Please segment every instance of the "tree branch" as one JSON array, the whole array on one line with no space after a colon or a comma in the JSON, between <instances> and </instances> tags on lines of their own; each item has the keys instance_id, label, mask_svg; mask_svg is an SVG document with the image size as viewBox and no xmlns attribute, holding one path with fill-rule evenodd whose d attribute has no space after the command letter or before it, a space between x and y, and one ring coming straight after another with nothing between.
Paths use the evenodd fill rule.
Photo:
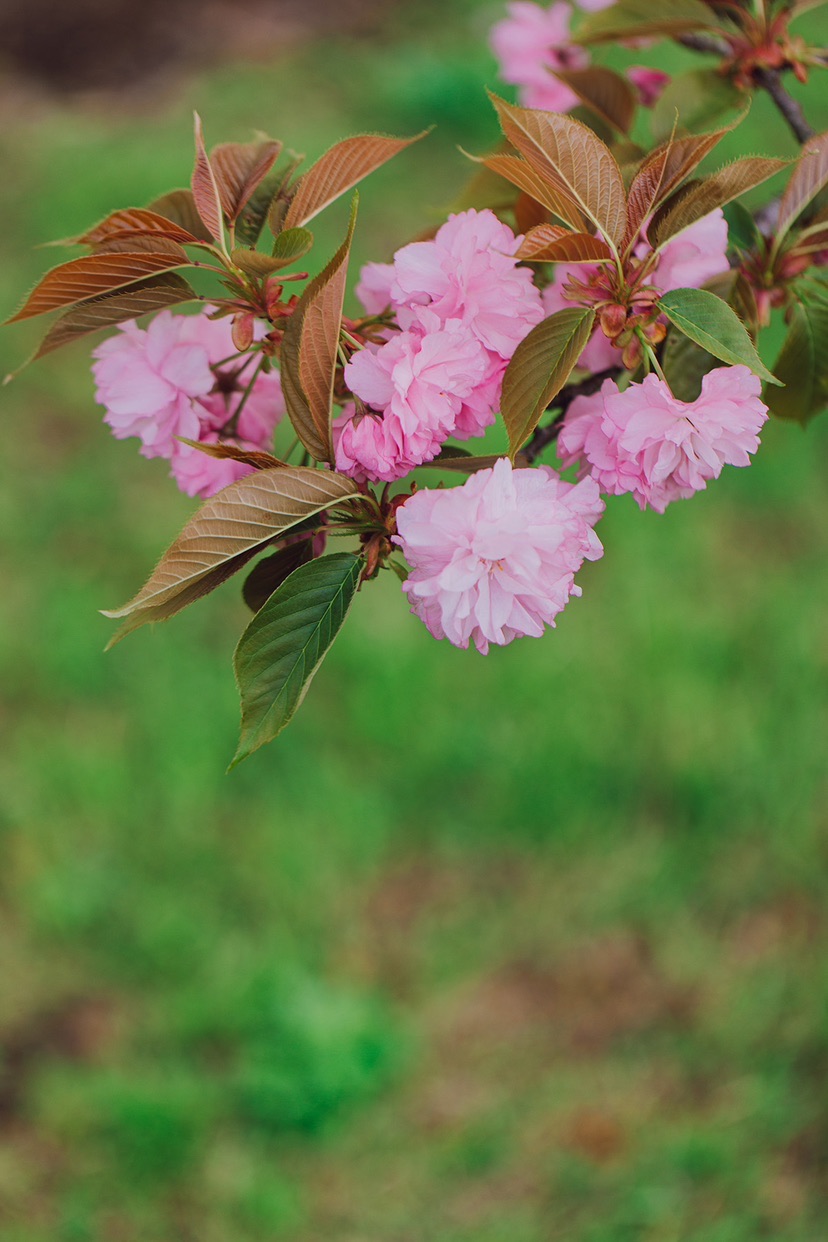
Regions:
<instances>
[{"instance_id":1,"label":"tree branch","mask_svg":"<svg viewBox=\"0 0 828 1242\"><path fill-rule=\"evenodd\" d=\"M731 53L731 48L726 42L709 35L697 34L686 34L678 37L677 42L691 50L702 53L715 55L721 57L728 57Z\"/></svg>"},{"instance_id":2,"label":"tree branch","mask_svg":"<svg viewBox=\"0 0 828 1242\"><path fill-rule=\"evenodd\" d=\"M550 409L556 409L555 417L549 424L537 428L528 443L520 452L520 456L529 464L533 464L542 451L556 440L570 405L579 396L593 394L599 390L605 379L617 377L623 369L620 365L594 374L563 390L556 398Z\"/></svg>"},{"instance_id":3,"label":"tree branch","mask_svg":"<svg viewBox=\"0 0 828 1242\"><path fill-rule=\"evenodd\" d=\"M754 71L754 80L768 93L800 144L807 142L816 132L807 121L800 104L790 95L783 85L780 71L768 68L759 68Z\"/></svg>"}]
</instances>

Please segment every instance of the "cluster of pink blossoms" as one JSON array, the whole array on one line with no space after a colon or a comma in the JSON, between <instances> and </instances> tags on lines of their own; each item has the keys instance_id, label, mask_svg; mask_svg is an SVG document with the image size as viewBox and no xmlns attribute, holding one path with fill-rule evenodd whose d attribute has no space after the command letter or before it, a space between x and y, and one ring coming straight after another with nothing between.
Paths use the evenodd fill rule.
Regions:
<instances>
[{"instance_id":1,"label":"cluster of pink blossoms","mask_svg":"<svg viewBox=\"0 0 828 1242\"><path fill-rule=\"evenodd\" d=\"M584 68L589 62L589 55L585 50L572 42L570 36L571 6L563 0L556 0L547 9L528 0L513 0L507 7L509 16L493 26L490 36L491 45L499 63L501 78L518 87L519 100L524 107L564 113L577 105L579 99L568 86L553 75L557 70ZM635 66L626 71L644 106L652 107L669 80L669 75L643 66ZM592 12L607 8L615 0L577 0L578 8Z\"/></svg>"},{"instance_id":2,"label":"cluster of pink blossoms","mask_svg":"<svg viewBox=\"0 0 828 1242\"><path fill-rule=\"evenodd\" d=\"M676 399L666 385L653 374L621 391L611 379L605 380L599 393L574 399L558 438L559 455L564 466L578 465L581 476L594 479L605 495L632 493L642 509L648 506L661 513L672 500L690 497L694 492L705 488L707 481L718 477L724 465L747 466L759 443L758 434L767 418L767 408L759 398L762 383L745 365L715 368L703 378L701 395L689 404Z\"/></svg>"},{"instance_id":3,"label":"cluster of pink blossoms","mask_svg":"<svg viewBox=\"0 0 828 1242\"><path fill-rule=\"evenodd\" d=\"M521 240L489 210L472 210L451 216L431 241L412 243L396 253L392 264L368 264L357 291L369 315L392 310L399 330L389 332L387 341L357 351L345 368L345 381L360 403L347 406L334 426L337 470L361 479L393 481L436 457L447 438L467 439L481 434L495 421L505 369L518 344L545 315L540 294L528 268L518 265L514 255Z\"/></svg>"},{"instance_id":4,"label":"cluster of pink blossoms","mask_svg":"<svg viewBox=\"0 0 828 1242\"><path fill-rule=\"evenodd\" d=\"M491 642L503 646L519 636L541 636L545 625L552 625L570 597L581 593L573 578L585 559L597 560L604 551L592 528L604 509L595 480L587 478L575 485L565 482L549 467L515 470L505 457L490 468L473 475L459 489L418 491L398 509L396 540L413 569L404 585L412 609L434 636L466 649L472 640L483 655Z\"/></svg>"},{"instance_id":5,"label":"cluster of pink blossoms","mask_svg":"<svg viewBox=\"0 0 828 1242\"><path fill-rule=\"evenodd\" d=\"M254 355L238 355L232 341L230 320L210 318L209 309L192 316L160 312L145 330L130 321L95 350L93 372L97 387L96 400L106 408L105 420L117 438L139 437L143 456L168 458L177 485L188 495L208 497L250 472L250 467L229 459L216 459L180 441L180 437L208 444L228 442L248 450L270 449L274 427L285 411L279 374L275 371L254 373L258 361Z\"/></svg>"}]
</instances>

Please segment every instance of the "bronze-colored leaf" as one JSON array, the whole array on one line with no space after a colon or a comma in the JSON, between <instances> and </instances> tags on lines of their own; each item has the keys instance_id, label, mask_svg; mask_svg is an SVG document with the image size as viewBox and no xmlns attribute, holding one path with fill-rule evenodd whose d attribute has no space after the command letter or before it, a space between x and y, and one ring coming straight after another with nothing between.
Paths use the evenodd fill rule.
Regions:
<instances>
[{"instance_id":1,"label":"bronze-colored leaf","mask_svg":"<svg viewBox=\"0 0 828 1242\"><path fill-rule=\"evenodd\" d=\"M444 450L439 456L431 461L421 464L417 469L433 469L470 474L480 470L492 468L504 454L474 456L469 454L455 455L444 455Z\"/></svg>"},{"instance_id":2,"label":"bronze-colored leaf","mask_svg":"<svg viewBox=\"0 0 828 1242\"><path fill-rule=\"evenodd\" d=\"M225 218L231 223L235 222L257 188L267 175L281 153L282 142L266 139L262 141L244 144L236 143L221 144L213 149L210 158Z\"/></svg>"},{"instance_id":3,"label":"bronze-colored leaf","mask_svg":"<svg viewBox=\"0 0 828 1242\"><path fill-rule=\"evenodd\" d=\"M301 467L262 469L224 488L202 506L161 559L144 587L126 605L103 614L113 618L127 618L111 642L149 621L166 619L211 590L247 562L259 549L310 516L343 503L359 493L356 482L334 472Z\"/></svg>"},{"instance_id":4,"label":"bronze-colored leaf","mask_svg":"<svg viewBox=\"0 0 828 1242\"><path fill-rule=\"evenodd\" d=\"M205 147L201 118L194 113L196 155L191 184L193 198L199 215L211 235L220 245L224 245L224 232L222 212L222 205L215 173Z\"/></svg>"},{"instance_id":5,"label":"bronze-colored leaf","mask_svg":"<svg viewBox=\"0 0 828 1242\"><path fill-rule=\"evenodd\" d=\"M515 220L516 232L520 234L525 234L542 224L548 224L549 212L547 208L525 192L521 192L512 208Z\"/></svg>"},{"instance_id":6,"label":"bronze-colored leaf","mask_svg":"<svg viewBox=\"0 0 828 1242\"><path fill-rule=\"evenodd\" d=\"M213 239L201 218L196 207L192 191L188 189L177 189L158 197L149 204L147 209L181 227L201 242L212 243Z\"/></svg>"},{"instance_id":7,"label":"bronze-colored leaf","mask_svg":"<svg viewBox=\"0 0 828 1242\"><path fill-rule=\"evenodd\" d=\"M515 107L495 96L491 96L506 137L550 186L590 219L610 242L619 242L624 233L626 217L626 195L619 166L607 146L586 126L568 116Z\"/></svg>"},{"instance_id":8,"label":"bronze-colored leaf","mask_svg":"<svg viewBox=\"0 0 828 1242\"><path fill-rule=\"evenodd\" d=\"M29 318L113 291L151 276L189 262L185 255L183 261L167 253L158 254L138 252L91 255L70 261L48 272L35 287L20 310L7 323Z\"/></svg>"},{"instance_id":9,"label":"bronze-colored leaf","mask_svg":"<svg viewBox=\"0 0 828 1242\"><path fill-rule=\"evenodd\" d=\"M518 346L504 376L501 404L501 410L509 437L510 455L514 456L534 430L544 411L566 382L577 362L590 336L595 319L595 310L574 307L557 312L534 327Z\"/></svg>"},{"instance_id":10,"label":"bronze-colored leaf","mask_svg":"<svg viewBox=\"0 0 828 1242\"><path fill-rule=\"evenodd\" d=\"M613 70L602 66L592 65L582 69L556 69L553 75L567 85L589 110L611 127L623 134L628 133L637 109L636 95L629 81Z\"/></svg>"},{"instance_id":11,"label":"bronze-colored leaf","mask_svg":"<svg viewBox=\"0 0 828 1242\"><path fill-rule=\"evenodd\" d=\"M332 398L350 248L356 221L358 198L355 194L346 238L329 264L305 289L286 327L282 345L281 362L282 383L288 414L302 443L318 461L333 461L331 430Z\"/></svg>"},{"instance_id":12,"label":"bronze-colored leaf","mask_svg":"<svg viewBox=\"0 0 828 1242\"><path fill-rule=\"evenodd\" d=\"M267 214L268 227L274 236L278 236L285 226L285 220L296 185L292 182L294 175L304 161L304 155L290 152L291 158L286 168L282 171L280 182L271 200Z\"/></svg>"},{"instance_id":13,"label":"bronze-colored leaf","mask_svg":"<svg viewBox=\"0 0 828 1242\"><path fill-rule=\"evenodd\" d=\"M105 295L80 303L57 320L49 330L31 360L35 360L65 345L101 329L108 328L172 306L196 299L197 295L188 283L178 275L169 273L131 286L126 290Z\"/></svg>"},{"instance_id":14,"label":"bronze-colored leaf","mask_svg":"<svg viewBox=\"0 0 828 1242\"><path fill-rule=\"evenodd\" d=\"M647 232L652 246L659 247L714 210L723 206L772 177L788 165L788 161L755 157L748 157L727 165L714 174L687 187L665 203L656 214Z\"/></svg>"},{"instance_id":15,"label":"bronze-colored leaf","mask_svg":"<svg viewBox=\"0 0 828 1242\"><path fill-rule=\"evenodd\" d=\"M630 187L628 202L628 219L622 246L626 249L635 244L642 226L653 213L682 183L733 127L729 126L711 133L675 138L658 148L644 160Z\"/></svg>"},{"instance_id":16,"label":"bronze-colored leaf","mask_svg":"<svg viewBox=\"0 0 828 1242\"><path fill-rule=\"evenodd\" d=\"M151 241L162 238L185 245L195 243L201 240L181 225L152 210L145 208L128 208L113 212L97 225L72 241L96 247L114 240L122 241L128 238L138 236L147 238Z\"/></svg>"},{"instance_id":17,"label":"bronze-colored leaf","mask_svg":"<svg viewBox=\"0 0 828 1242\"><path fill-rule=\"evenodd\" d=\"M607 244L599 238L587 233L575 233L553 225L543 224L529 231L515 255L517 259L533 262L591 263L612 260L612 252Z\"/></svg>"},{"instance_id":18,"label":"bronze-colored leaf","mask_svg":"<svg viewBox=\"0 0 828 1242\"><path fill-rule=\"evenodd\" d=\"M651 0L618 0L608 8L587 14L576 35L575 42L583 44L614 41L631 37L641 37L660 34L672 37L697 30L714 27L718 24L713 9L701 0L672 0L660 6L654 6Z\"/></svg>"},{"instance_id":19,"label":"bronze-colored leaf","mask_svg":"<svg viewBox=\"0 0 828 1242\"><path fill-rule=\"evenodd\" d=\"M94 254L137 254L170 255L170 267L192 264L198 267L198 261L189 259L181 244L156 234L141 235L133 234L119 235L115 234L94 247Z\"/></svg>"},{"instance_id":20,"label":"bronze-colored leaf","mask_svg":"<svg viewBox=\"0 0 828 1242\"><path fill-rule=\"evenodd\" d=\"M828 183L828 132L812 137L804 146L801 155L788 185L782 197L775 235L776 245L780 242L804 210Z\"/></svg>"},{"instance_id":21,"label":"bronze-colored leaf","mask_svg":"<svg viewBox=\"0 0 828 1242\"><path fill-rule=\"evenodd\" d=\"M469 157L531 196L555 215L577 231L584 231L587 226L587 221L577 204L571 197L552 187L544 177L540 175L530 163L516 155L502 154L495 154L484 157Z\"/></svg>"},{"instance_id":22,"label":"bronze-colored leaf","mask_svg":"<svg viewBox=\"0 0 828 1242\"><path fill-rule=\"evenodd\" d=\"M248 450L231 443L209 443L193 440L186 437L175 437L181 442L211 457L218 459L230 459L257 469L287 468L289 464L263 450Z\"/></svg>"},{"instance_id":23,"label":"bronze-colored leaf","mask_svg":"<svg viewBox=\"0 0 828 1242\"><path fill-rule=\"evenodd\" d=\"M426 136L427 130L411 138L403 139L380 135L358 135L338 143L321 157L301 178L284 221L286 229L306 224L325 208L400 152Z\"/></svg>"}]
</instances>

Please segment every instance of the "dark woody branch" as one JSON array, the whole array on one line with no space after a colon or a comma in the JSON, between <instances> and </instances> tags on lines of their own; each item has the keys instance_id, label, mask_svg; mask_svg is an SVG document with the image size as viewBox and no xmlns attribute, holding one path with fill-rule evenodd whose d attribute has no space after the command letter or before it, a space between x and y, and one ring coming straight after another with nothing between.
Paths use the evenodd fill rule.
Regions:
<instances>
[{"instance_id":1,"label":"dark woody branch","mask_svg":"<svg viewBox=\"0 0 828 1242\"><path fill-rule=\"evenodd\" d=\"M800 144L807 142L816 132L805 118L801 105L790 95L783 85L781 73L778 69L758 67L753 70L753 78L756 84L767 92ZM731 54L731 49L726 42L715 37L703 34L687 34L679 37L677 41L683 46L698 52L725 58Z\"/></svg>"}]
</instances>

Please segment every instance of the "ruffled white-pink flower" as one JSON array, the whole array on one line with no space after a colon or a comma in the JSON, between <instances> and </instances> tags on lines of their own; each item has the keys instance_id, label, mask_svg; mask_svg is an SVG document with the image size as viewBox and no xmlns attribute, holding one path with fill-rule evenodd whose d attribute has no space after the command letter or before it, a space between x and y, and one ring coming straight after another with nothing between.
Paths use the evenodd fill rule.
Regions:
<instances>
[{"instance_id":1,"label":"ruffled white-pink flower","mask_svg":"<svg viewBox=\"0 0 828 1242\"><path fill-rule=\"evenodd\" d=\"M605 495L632 493L642 509L648 506L661 513L672 500L685 498L706 487L707 481L718 477L724 465L747 466L759 443L758 434L767 418L767 409L760 399L761 381L744 366L716 368L703 378L701 396L688 404L675 398L668 387L653 374L620 392L613 380L605 380L599 393L573 400L558 439L559 454L564 465L578 464L582 475L594 478Z\"/></svg>"},{"instance_id":2,"label":"ruffled white-pink flower","mask_svg":"<svg viewBox=\"0 0 828 1242\"><path fill-rule=\"evenodd\" d=\"M501 459L493 467L470 476L463 486L446 490L422 490L413 495L397 510L398 543L412 568L404 587L412 609L434 637L464 648L472 641L483 655L492 643L503 646L519 636L541 636L545 625L552 625L571 595L581 594L573 579L585 559L599 559L603 548L592 528L604 509L595 481L588 479L572 486L547 467L514 470L508 459Z\"/></svg>"}]
</instances>

